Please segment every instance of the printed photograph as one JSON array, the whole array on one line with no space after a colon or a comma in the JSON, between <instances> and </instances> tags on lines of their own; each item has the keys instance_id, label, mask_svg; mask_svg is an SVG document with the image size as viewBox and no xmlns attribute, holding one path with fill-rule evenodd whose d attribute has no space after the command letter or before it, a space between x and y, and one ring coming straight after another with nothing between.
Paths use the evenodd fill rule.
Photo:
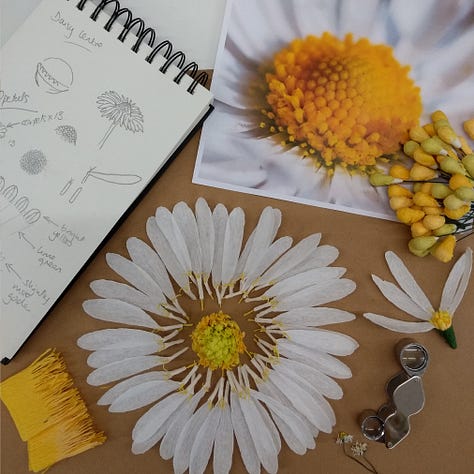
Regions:
<instances>
[{"instance_id":1,"label":"printed photograph","mask_svg":"<svg viewBox=\"0 0 474 474\"><path fill-rule=\"evenodd\" d=\"M414 13L413 2L406 0L241 0L228 3L211 89L215 96L215 109L204 125L193 181L202 184L386 219L396 219L390 204L386 185L438 177L440 159L446 155L459 159L472 152L474 133L474 71L474 3L470 0L419 0Z\"/></svg>"}]
</instances>

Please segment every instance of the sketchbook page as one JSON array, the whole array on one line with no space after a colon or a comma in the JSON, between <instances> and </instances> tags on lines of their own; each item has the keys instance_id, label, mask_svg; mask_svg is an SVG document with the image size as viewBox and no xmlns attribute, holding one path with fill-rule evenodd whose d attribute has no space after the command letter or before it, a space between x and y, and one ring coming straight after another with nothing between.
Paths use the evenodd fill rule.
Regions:
<instances>
[{"instance_id":1,"label":"sketchbook page","mask_svg":"<svg viewBox=\"0 0 474 474\"><path fill-rule=\"evenodd\" d=\"M178 2L174 0L120 0L120 6L130 8L136 16L141 17L148 26L154 28L162 38L170 40L176 48L182 51L199 64L202 69L212 69L214 65L226 0L182 0ZM19 1L15 0L0 0L0 23L1 45L7 40L40 2L40 0ZM92 0L96 4L100 4L100 0Z\"/></svg>"},{"instance_id":2,"label":"sketchbook page","mask_svg":"<svg viewBox=\"0 0 474 474\"><path fill-rule=\"evenodd\" d=\"M430 1L423 15L414 16L409 2L389 1L363 2L364 8L353 0L342 0L337 2L310 0L229 0L223 26L211 87L216 99L214 112L203 128L193 182L243 192L380 218L395 220L394 213L389 205L386 188L370 186L369 175L375 172L387 173L395 162L411 168L412 161L401 152L401 143L408 141L408 131L413 125L430 123L430 114L438 109L444 110L457 134L463 134L463 122L472 116L474 97L474 71L472 64L474 13L472 0L460 0L454 8L448 8L443 0Z\"/></svg>"},{"instance_id":3,"label":"sketchbook page","mask_svg":"<svg viewBox=\"0 0 474 474\"><path fill-rule=\"evenodd\" d=\"M117 40L120 26L108 33L103 27L107 18L101 14L96 23L89 18L93 5L81 12L70 2L63 0L45 0L2 49L0 165L1 313L1 356L10 358L46 313L121 216L209 109L212 94L200 85L192 95L186 90L192 79L186 75L180 85L172 81L179 70L172 68L165 75L158 70L164 59L157 56L151 65L144 59L151 49L142 46L137 54L130 51L131 43Z\"/></svg>"}]
</instances>

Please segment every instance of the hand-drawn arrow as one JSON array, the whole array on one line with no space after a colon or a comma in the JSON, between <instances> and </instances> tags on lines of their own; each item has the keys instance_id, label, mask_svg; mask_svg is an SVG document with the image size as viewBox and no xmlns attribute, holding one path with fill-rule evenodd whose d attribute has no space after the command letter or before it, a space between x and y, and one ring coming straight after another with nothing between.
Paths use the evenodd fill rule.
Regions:
<instances>
[{"instance_id":1,"label":"hand-drawn arrow","mask_svg":"<svg viewBox=\"0 0 474 474\"><path fill-rule=\"evenodd\" d=\"M33 249L36 249L36 247L27 239L25 234L23 232L19 231L18 234L19 239L22 240L26 241Z\"/></svg>"},{"instance_id":2,"label":"hand-drawn arrow","mask_svg":"<svg viewBox=\"0 0 474 474\"><path fill-rule=\"evenodd\" d=\"M59 227L58 224L57 225L54 221L53 222L49 216L43 216L43 219L48 222L48 223L53 225L57 227Z\"/></svg>"},{"instance_id":3,"label":"hand-drawn arrow","mask_svg":"<svg viewBox=\"0 0 474 474\"><path fill-rule=\"evenodd\" d=\"M22 280L21 276L17 273L12 264L8 263L6 263L5 266L7 270L10 273L14 273L22 282Z\"/></svg>"}]
</instances>

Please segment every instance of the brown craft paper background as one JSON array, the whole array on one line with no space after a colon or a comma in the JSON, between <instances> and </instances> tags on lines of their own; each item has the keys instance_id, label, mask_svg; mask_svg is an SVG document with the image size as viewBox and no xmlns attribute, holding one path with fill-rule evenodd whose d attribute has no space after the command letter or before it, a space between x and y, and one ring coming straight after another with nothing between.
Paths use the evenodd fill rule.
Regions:
<instances>
[{"instance_id":1,"label":"brown craft paper background","mask_svg":"<svg viewBox=\"0 0 474 474\"><path fill-rule=\"evenodd\" d=\"M246 217L246 235L254 227L263 208L268 205L280 208L283 216L278 236L292 236L295 243L310 233L322 232L321 243L335 245L341 253L334 265L347 267L346 276L357 282L357 290L348 297L331 305L355 313L357 320L332 327L356 338L361 347L351 356L341 359L352 368L353 378L339 381L344 391L343 399L330 402L336 413L337 423L332 434L321 433L316 440L316 448L302 457L292 453L283 442L279 458L279 473L362 473L367 471L343 455L341 446L334 444L338 431L352 433L359 441L364 441L357 424L357 415L366 408L376 409L386 401L385 382L401 370L394 356L394 344L403 336L381 328L364 319L361 313L369 311L400 318L400 312L384 299L371 280L370 273L393 281L384 260L385 250L393 250L402 258L435 306L439 303L443 285L453 262L444 264L430 257L421 260L407 251L408 229L403 224L191 184L199 137L199 133L186 146L45 320L10 363L0 369L2 380L24 368L49 347L54 347L63 354L69 369L99 428L107 433L108 439L103 445L54 465L47 474L121 474L136 473L140 474L173 473L172 461L163 461L156 446L143 455L131 454L131 431L137 419L147 408L124 414L113 414L95 404L105 389L88 386L85 379L91 370L86 364L87 352L77 347L76 341L83 333L110 326L85 315L81 307L83 300L94 297L89 287L90 281L101 278L118 278L105 263L105 252L115 252L127 256L125 244L127 237L136 236L146 240L145 222L158 206L171 207L182 199L192 206L199 196L206 198L212 208L221 201L228 209L239 206L244 209ZM382 444L368 441L368 457L382 474L409 473L425 474L430 473L462 474L472 472L473 448L472 422L474 418L474 344L473 329L474 283L472 279L464 299L457 311L454 322L459 348L453 351L435 331L413 336L429 350L431 364L423 378L426 400L425 409L411 418L412 432L396 448L389 450ZM27 445L21 441L9 413L1 403L1 474L22 474L28 472ZM238 450L235 446L232 473L245 473ZM456 250L456 259L474 240L473 236L460 242ZM99 212L91 208L91 217L100 218Z\"/></svg>"}]
</instances>

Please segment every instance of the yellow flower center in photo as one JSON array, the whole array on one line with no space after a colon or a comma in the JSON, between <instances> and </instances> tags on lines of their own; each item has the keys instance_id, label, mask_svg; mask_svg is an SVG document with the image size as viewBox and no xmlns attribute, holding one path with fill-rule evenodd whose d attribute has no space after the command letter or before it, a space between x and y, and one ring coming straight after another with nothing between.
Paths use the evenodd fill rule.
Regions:
<instances>
[{"instance_id":1,"label":"yellow flower center in photo","mask_svg":"<svg viewBox=\"0 0 474 474\"><path fill-rule=\"evenodd\" d=\"M450 328L452 324L452 317L449 312L440 310L434 312L430 321L434 326L435 328L439 330L444 331Z\"/></svg>"},{"instance_id":2,"label":"yellow flower center in photo","mask_svg":"<svg viewBox=\"0 0 474 474\"><path fill-rule=\"evenodd\" d=\"M285 145L299 145L304 151L302 156L312 156L318 164L331 168L338 164L344 167L364 171L368 167L376 165L377 158L395 153L400 147L400 143L407 140L409 129L417 124L422 110L420 90L409 77L410 67L401 65L394 57L392 48L386 45L374 45L366 37L355 41L350 33L341 40L326 31L321 37L309 36L303 39L296 39L274 56L272 72L266 74L267 91L266 100L271 109L262 111L273 124L269 130L286 134ZM267 122L261 122L260 127L265 128Z\"/></svg>"},{"instance_id":3,"label":"yellow flower center in photo","mask_svg":"<svg viewBox=\"0 0 474 474\"><path fill-rule=\"evenodd\" d=\"M228 315L219 310L219 312L204 316L196 326L191 335L192 341L192 348L199 358L199 365L213 369L230 369L238 365L240 361L240 356L246 349L244 342L245 333L241 331L237 323Z\"/></svg>"}]
</instances>

